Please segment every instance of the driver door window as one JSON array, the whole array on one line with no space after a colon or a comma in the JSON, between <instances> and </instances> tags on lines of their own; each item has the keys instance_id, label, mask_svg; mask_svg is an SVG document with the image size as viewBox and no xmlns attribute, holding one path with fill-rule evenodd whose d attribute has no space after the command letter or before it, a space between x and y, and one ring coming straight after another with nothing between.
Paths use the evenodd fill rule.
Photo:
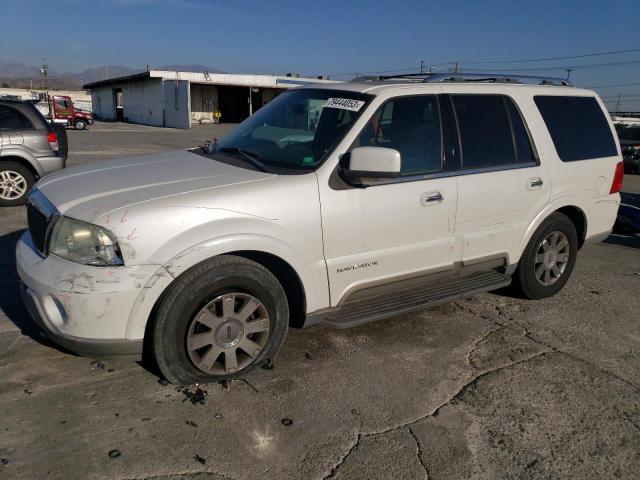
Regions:
<instances>
[{"instance_id":1,"label":"driver door window","mask_svg":"<svg viewBox=\"0 0 640 480\"><path fill-rule=\"evenodd\" d=\"M406 176L432 174L442 171L441 123L437 98L433 95L423 95L397 98L384 103L371 118L351 148L363 146L371 146L391 148L399 151L402 159L401 175Z\"/></svg>"}]
</instances>

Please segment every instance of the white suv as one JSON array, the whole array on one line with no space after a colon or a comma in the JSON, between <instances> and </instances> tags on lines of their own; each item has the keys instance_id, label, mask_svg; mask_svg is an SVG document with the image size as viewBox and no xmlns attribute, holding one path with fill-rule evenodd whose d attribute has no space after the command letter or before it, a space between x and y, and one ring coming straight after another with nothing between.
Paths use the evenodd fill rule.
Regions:
<instances>
[{"instance_id":1,"label":"white suv","mask_svg":"<svg viewBox=\"0 0 640 480\"><path fill-rule=\"evenodd\" d=\"M278 352L288 328L324 323L344 328L466 295L510 286L525 298L538 299L555 294L565 285L575 264L577 252L586 240L605 238L616 219L623 171L620 150L603 104L594 92L548 81L430 75L374 79L297 89L281 94L219 142L193 150L94 163L50 175L39 182L28 198L29 229L18 242L17 262L26 304L32 316L56 343L86 355L141 355L144 345L168 380L180 384L227 379L269 362Z\"/></svg>"}]
</instances>

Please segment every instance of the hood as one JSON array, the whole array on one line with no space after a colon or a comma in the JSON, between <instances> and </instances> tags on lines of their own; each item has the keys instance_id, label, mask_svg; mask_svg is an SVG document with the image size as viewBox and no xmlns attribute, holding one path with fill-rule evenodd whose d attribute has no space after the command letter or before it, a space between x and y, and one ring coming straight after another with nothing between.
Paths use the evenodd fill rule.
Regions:
<instances>
[{"instance_id":1,"label":"hood","mask_svg":"<svg viewBox=\"0 0 640 480\"><path fill-rule=\"evenodd\" d=\"M112 160L98 161L91 164L66 169L47 176L37 183L37 187L57 208L62 213L81 220L90 221L98 216L117 209L172 196L188 195L193 192L224 187L236 184L262 180L273 176L272 174L255 171L234 166L186 151L171 152Z\"/></svg>"}]
</instances>

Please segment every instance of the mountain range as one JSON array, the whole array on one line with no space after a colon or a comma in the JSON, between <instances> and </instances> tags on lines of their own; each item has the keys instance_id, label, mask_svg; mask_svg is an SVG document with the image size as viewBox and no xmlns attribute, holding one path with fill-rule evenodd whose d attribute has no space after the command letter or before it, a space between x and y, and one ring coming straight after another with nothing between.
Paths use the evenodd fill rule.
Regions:
<instances>
[{"instance_id":1,"label":"mountain range","mask_svg":"<svg viewBox=\"0 0 640 480\"><path fill-rule=\"evenodd\" d=\"M84 84L106 79L130 75L145 71L146 67L137 69L121 65L107 65L87 69L78 73L62 73L49 69L49 83L51 89L80 90ZM0 62L0 85L16 88L37 88L42 88L42 79L40 75L40 67L30 66L15 62ZM203 65L192 64L176 65L154 66L150 67L155 70L160 70L200 72L205 71L213 73L222 73L221 70Z\"/></svg>"}]
</instances>

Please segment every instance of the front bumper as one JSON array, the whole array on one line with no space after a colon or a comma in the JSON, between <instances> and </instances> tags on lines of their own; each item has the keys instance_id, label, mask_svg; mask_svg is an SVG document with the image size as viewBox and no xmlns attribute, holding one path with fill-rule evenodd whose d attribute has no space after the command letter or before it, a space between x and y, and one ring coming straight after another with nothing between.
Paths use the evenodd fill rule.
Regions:
<instances>
[{"instance_id":1,"label":"front bumper","mask_svg":"<svg viewBox=\"0 0 640 480\"><path fill-rule=\"evenodd\" d=\"M150 295L152 288L158 281L158 275L168 276L163 268L154 265L114 267L98 267L76 264L53 255L43 258L36 250L28 231L21 236L16 249L16 260L18 273L22 283L22 295L26 306L33 319L53 342L81 355L104 357L127 355L141 358L144 333L143 328L155 298ZM129 327L132 319L143 325L133 332Z\"/></svg>"},{"instance_id":2,"label":"front bumper","mask_svg":"<svg viewBox=\"0 0 640 480\"><path fill-rule=\"evenodd\" d=\"M21 296L27 310L34 321L44 332L49 339L58 345L77 354L85 356L104 358L125 356L130 357L135 360L140 360L142 356L143 340L98 340L71 336L60 333L52 328L46 316L35 292L21 282Z\"/></svg>"}]
</instances>

